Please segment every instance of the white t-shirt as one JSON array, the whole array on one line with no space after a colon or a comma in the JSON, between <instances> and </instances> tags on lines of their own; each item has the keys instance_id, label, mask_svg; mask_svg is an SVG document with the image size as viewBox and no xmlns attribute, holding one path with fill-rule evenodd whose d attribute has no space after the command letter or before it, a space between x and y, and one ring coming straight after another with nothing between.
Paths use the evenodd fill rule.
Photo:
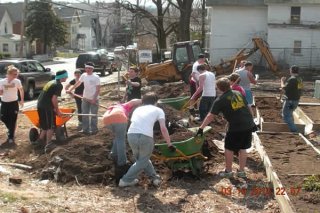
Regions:
<instances>
[{"instance_id":1,"label":"white t-shirt","mask_svg":"<svg viewBox=\"0 0 320 213\"><path fill-rule=\"evenodd\" d=\"M7 78L0 80L0 90L3 90L3 94L1 100L4 102L10 102L17 101L18 99L18 93L17 93L19 88L22 88L21 81L18 79L14 79L9 83Z\"/></svg>"},{"instance_id":2,"label":"white t-shirt","mask_svg":"<svg viewBox=\"0 0 320 213\"><path fill-rule=\"evenodd\" d=\"M198 72L197 67L201 64L197 61L193 64L192 69L192 73L196 74L195 75L195 80L192 76L192 79L194 82L198 82L199 81L199 77L200 73Z\"/></svg>"},{"instance_id":3,"label":"white t-shirt","mask_svg":"<svg viewBox=\"0 0 320 213\"><path fill-rule=\"evenodd\" d=\"M136 108L134 111L131 118L131 124L128 131L128 134L133 133L142 134L153 138L153 129L155 122L159 120L160 119L165 119L165 115L163 110L160 108L153 105L146 105Z\"/></svg>"},{"instance_id":4,"label":"white t-shirt","mask_svg":"<svg viewBox=\"0 0 320 213\"><path fill-rule=\"evenodd\" d=\"M216 81L215 74L211 72L207 71L203 72L205 73L200 74L200 76L205 76L205 80L204 82L202 96L207 97L215 97L216 95Z\"/></svg>"},{"instance_id":5,"label":"white t-shirt","mask_svg":"<svg viewBox=\"0 0 320 213\"><path fill-rule=\"evenodd\" d=\"M88 75L87 73L83 73L80 77L79 81L84 83L84 86L83 97L87 99L92 100L94 97L95 92L96 94L96 88L99 84L100 86L100 78L97 74L93 73L91 74L93 75Z\"/></svg>"}]
</instances>

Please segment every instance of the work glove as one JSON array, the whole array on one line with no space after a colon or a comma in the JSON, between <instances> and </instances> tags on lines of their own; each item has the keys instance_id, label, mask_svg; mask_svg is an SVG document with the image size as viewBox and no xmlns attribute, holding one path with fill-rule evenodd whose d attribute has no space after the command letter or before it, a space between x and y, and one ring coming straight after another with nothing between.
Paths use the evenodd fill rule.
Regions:
<instances>
[{"instance_id":1,"label":"work glove","mask_svg":"<svg viewBox=\"0 0 320 213\"><path fill-rule=\"evenodd\" d=\"M196 136L203 136L203 129L201 128L199 128L196 134Z\"/></svg>"},{"instance_id":2,"label":"work glove","mask_svg":"<svg viewBox=\"0 0 320 213\"><path fill-rule=\"evenodd\" d=\"M176 147L173 145L169 145L171 146L168 146L169 151L171 152L175 152L176 151Z\"/></svg>"}]
</instances>

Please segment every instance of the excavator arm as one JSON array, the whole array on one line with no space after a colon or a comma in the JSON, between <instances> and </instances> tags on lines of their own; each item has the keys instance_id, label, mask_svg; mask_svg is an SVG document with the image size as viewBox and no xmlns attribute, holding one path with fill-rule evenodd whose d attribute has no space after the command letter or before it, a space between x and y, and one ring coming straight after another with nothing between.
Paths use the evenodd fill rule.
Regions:
<instances>
[{"instance_id":1,"label":"excavator arm","mask_svg":"<svg viewBox=\"0 0 320 213\"><path fill-rule=\"evenodd\" d=\"M245 48L241 49L236 55L231 58L227 60L222 60L221 58L221 62L217 65L213 66L213 68L217 75L228 74L229 74L234 71L235 67L241 60L245 60L247 59L259 49L262 55L266 60L271 70L274 74L278 74L278 68L276 63L269 49L268 44L261 38L257 37L252 39L253 44L254 42L254 47L248 50Z\"/></svg>"}]
</instances>

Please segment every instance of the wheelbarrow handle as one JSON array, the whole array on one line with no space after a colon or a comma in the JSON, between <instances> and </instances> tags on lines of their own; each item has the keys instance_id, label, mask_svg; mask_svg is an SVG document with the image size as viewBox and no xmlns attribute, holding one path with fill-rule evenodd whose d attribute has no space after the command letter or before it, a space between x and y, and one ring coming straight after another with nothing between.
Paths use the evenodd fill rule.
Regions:
<instances>
[{"instance_id":1,"label":"wheelbarrow handle","mask_svg":"<svg viewBox=\"0 0 320 213\"><path fill-rule=\"evenodd\" d=\"M191 107L199 103L201 99L202 98L198 98L198 99L191 104L190 105L191 99L187 101L189 102L185 103L185 106L184 104L181 110L181 111L185 111L188 107Z\"/></svg>"},{"instance_id":2,"label":"wheelbarrow handle","mask_svg":"<svg viewBox=\"0 0 320 213\"><path fill-rule=\"evenodd\" d=\"M68 115L83 116L90 116L95 117L93 116L98 117L104 117L102 115L94 114L88 114L74 113L62 113L62 115Z\"/></svg>"},{"instance_id":3,"label":"wheelbarrow handle","mask_svg":"<svg viewBox=\"0 0 320 213\"><path fill-rule=\"evenodd\" d=\"M84 97L80 95L73 93L71 93L72 95L81 99L84 99ZM105 109L107 109L109 108L105 106L100 104L96 104L99 106Z\"/></svg>"}]
</instances>

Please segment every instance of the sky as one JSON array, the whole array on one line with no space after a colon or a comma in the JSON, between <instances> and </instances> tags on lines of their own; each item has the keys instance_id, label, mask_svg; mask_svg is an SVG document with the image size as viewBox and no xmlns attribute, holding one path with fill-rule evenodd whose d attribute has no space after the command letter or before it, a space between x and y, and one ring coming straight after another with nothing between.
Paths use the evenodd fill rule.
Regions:
<instances>
[{"instance_id":1,"label":"sky","mask_svg":"<svg viewBox=\"0 0 320 213\"><path fill-rule=\"evenodd\" d=\"M82 0L51 0L54 2L64 1L74 3L79 3L84 1ZM0 3L6 3L10 2L14 3L18 2L22 2L25 0L0 0ZM115 0L99 0L99 2L115 2ZM89 0L92 3L96 2L96 0ZM131 2L136 2L136 0L128 0ZM86 0L87 3L89 1L87 0Z\"/></svg>"}]
</instances>

